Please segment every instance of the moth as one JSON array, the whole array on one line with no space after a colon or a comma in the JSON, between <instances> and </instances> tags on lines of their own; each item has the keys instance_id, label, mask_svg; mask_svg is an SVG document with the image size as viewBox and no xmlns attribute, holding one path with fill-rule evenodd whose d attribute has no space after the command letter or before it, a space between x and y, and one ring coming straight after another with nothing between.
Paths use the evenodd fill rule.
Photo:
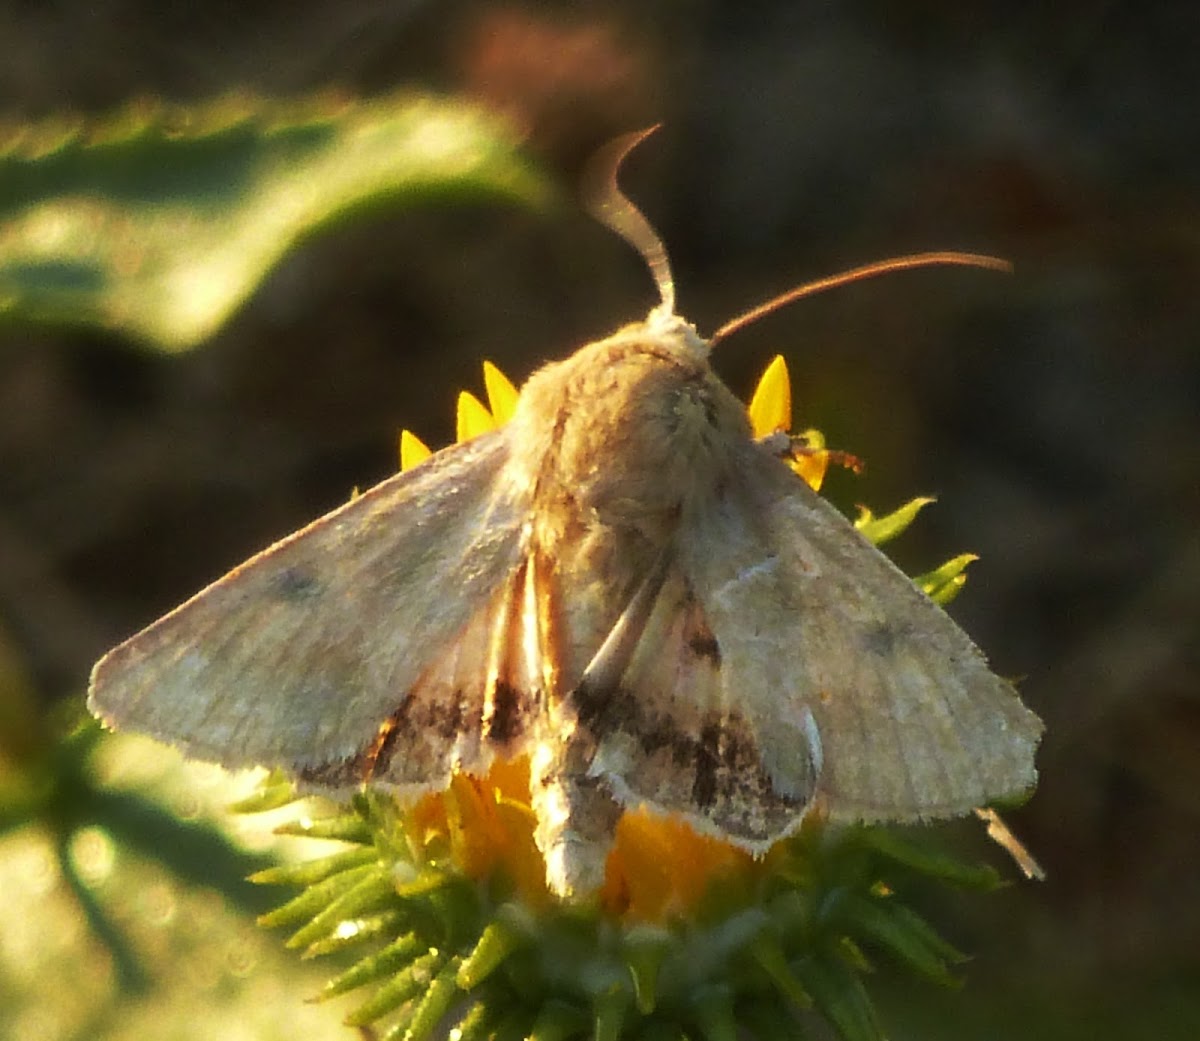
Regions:
<instances>
[{"instance_id":1,"label":"moth","mask_svg":"<svg viewBox=\"0 0 1200 1041\"><path fill-rule=\"evenodd\" d=\"M1041 723L959 627L786 464L793 445L785 435L755 440L744 407L709 366L711 346L764 309L879 266L805 286L730 323L708 342L675 311L671 278L661 240L615 185L620 160L644 134L614 144L600 207L606 222L639 249L657 279L662 301L648 316L531 375L506 427L443 450L263 551L101 659L92 672L88 705L108 726L150 734L192 757L234 767L281 767L307 789L338 793L369 783L408 797L446 787L454 771L483 775L495 757L530 756L532 803L551 892L581 900L600 886L616 822L624 808L643 805L759 855L815 810L835 821L919 821L957 816L1033 788ZM946 262L983 263L987 258L934 254L884 262L887 268Z\"/></svg>"}]
</instances>

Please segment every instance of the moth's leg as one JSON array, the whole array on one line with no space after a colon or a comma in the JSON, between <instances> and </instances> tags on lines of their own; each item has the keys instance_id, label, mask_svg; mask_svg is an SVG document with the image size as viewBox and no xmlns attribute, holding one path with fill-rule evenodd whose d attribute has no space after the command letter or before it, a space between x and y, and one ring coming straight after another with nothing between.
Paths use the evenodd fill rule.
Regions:
<instances>
[{"instance_id":1,"label":"moth's leg","mask_svg":"<svg viewBox=\"0 0 1200 1041\"><path fill-rule=\"evenodd\" d=\"M770 454L782 459L790 458L793 454L793 436L783 430L778 430L757 439L757 444Z\"/></svg>"},{"instance_id":2,"label":"moth's leg","mask_svg":"<svg viewBox=\"0 0 1200 1041\"><path fill-rule=\"evenodd\" d=\"M824 456L828 461L844 467L860 475L865 469L865 464L859 457L845 451L812 446L805 434L790 434L784 431L776 431L758 439L757 443L772 455L784 460L789 460L804 456Z\"/></svg>"},{"instance_id":3,"label":"moth's leg","mask_svg":"<svg viewBox=\"0 0 1200 1041\"><path fill-rule=\"evenodd\" d=\"M664 549L658 556L648 573L600 647L592 657L571 697L580 707L581 714L586 714L586 705L614 691L620 682L642 637L671 565L672 555L669 549Z\"/></svg>"},{"instance_id":4,"label":"moth's leg","mask_svg":"<svg viewBox=\"0 0 1200 1041\"><path fill-rule=\"evenodd\" d=\"M974 810L975 815L986 824L989 837L1007 852L1028 879L1045 880L1046 874L1040 864L1025 846L1012 832L997 812L989 807L979 807Z\"/></svg>"}]
</instances>

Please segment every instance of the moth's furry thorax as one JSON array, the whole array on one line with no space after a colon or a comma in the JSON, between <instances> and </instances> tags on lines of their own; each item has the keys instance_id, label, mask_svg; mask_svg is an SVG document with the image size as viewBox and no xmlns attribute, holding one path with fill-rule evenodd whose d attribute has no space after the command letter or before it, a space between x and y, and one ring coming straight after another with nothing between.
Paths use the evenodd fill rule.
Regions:
<instances>
[{"instance_id":1,"label":"moth's furry thorax","mask_svg":"<svg viewBox=\"0 0 1200 1041\"><path fill-rule=\"evenodd\" d=\"M513 444L522 446L524 458L512 461L527 474L537 500L549 507L569 504L604 525L636 529L658 543L692 507L716 493L733 462L732 446L744 445L752 436L744 407L711 370L701 341L689 326L677 319L671 324L653 319L631 325L534 374L524 389L514 421Z\"/></svg>"}]
</instances>

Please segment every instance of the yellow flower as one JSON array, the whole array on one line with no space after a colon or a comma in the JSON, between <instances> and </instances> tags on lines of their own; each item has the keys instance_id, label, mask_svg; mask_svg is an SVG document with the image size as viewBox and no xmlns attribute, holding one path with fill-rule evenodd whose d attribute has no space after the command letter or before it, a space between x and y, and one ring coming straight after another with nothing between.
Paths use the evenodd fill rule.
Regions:
<instances>
[{"instance_id":1,"label":"yellow flower","mask_svg":"<svg viewBox=\"0 0 1200 1041\"><path fill-rule=\"evenodd\" d=\"M485 777L456 775L446 791L429 794L405 808L383 793L364 791L347 811L280 830L346 841L351 847L324 860L261 872L256 881L302 885L303 893L262 919L265 924L295 927L289 943L311 956L373 944L374 948L329 985L323 997L371 986L375 991L346 1021L357 1026L385 1024L384 1041L423 1041L435 1033L461 1041L502 1039L619 1041L626 1036L701 1037L708 1041L795 1036L810 1005L847 1041L875 1041L882 1036L860 977L869 966L864 948L881 949L927 978L950 983L950 966L961 957L895 896L904 879L919 874L964 884L992 884L991 869L967 868L868 828L827 832L816 818L760 859L715 838L700 835L681 820L631 808L619 820L598 901L585 907L563 906L548 893L530 802L528 759L495 762ZM496 428L511 418L518 392L494 365L484 363L487 406L466 391L457 400L459 441ZM778 357L768 367L748 406L752 427L759 438L791 430L791 393L786 364ZM819 431L793 439L792 467L816 490L830 462L853 459L826 449ZM864 509L856 524L868 538L880 542L902 531L929 500L920 498L879 519ZM967 557L959 557L921 579L932 595L950 596L960 586ZM407 430L399 440L402 469L413 467L431 453ZM286 780L272 779L249 809L275 807L291 792Z\"/></svg>"}]
</instances>

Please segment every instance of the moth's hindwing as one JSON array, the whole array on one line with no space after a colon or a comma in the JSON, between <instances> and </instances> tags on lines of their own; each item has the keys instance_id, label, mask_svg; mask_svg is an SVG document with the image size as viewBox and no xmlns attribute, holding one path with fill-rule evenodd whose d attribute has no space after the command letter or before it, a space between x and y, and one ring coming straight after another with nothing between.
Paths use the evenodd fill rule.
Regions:
<instances>
[{"instance_id":1,"label":"moth's hindwing","mask_svg":"<svg viewBox=\"0 0 1200 1041\"><path fill-rule=\"evenodd\" d=\"M457 633L441 645L431 645L429 660L390 715L379 725L374 740L350 757L301 769L299 777L308 786L337 789L366 781L405 792L443 788L457 769L483 775L496 753L510 759L524 752L536 730L541 693L537 678L541 649L526 636L523 606L529 564L523 561Z\"/></svg>"},{"instance_id":2,"label":"moth's hindwing","mask_svg":"<svg viewBox=\"0 0 1200 1041\"><path fill-rule=\"evenodd\" d=\"M753 849L761 849L799 823L815 788L817 766L806 743L803 727L795 734L794 767L786 781L767 773L756 717L741 697L711 622L693 586L677 566L671 565L658 583L657 592L618 681L592 685L586 677L576 694L581 722L594 732L597 748L591 771L604 778L623 804L644 803L660 811L681 814L702 832L718 835ZM617 672L600 666L597 673Z\"/></svg>"}]
</instances>

